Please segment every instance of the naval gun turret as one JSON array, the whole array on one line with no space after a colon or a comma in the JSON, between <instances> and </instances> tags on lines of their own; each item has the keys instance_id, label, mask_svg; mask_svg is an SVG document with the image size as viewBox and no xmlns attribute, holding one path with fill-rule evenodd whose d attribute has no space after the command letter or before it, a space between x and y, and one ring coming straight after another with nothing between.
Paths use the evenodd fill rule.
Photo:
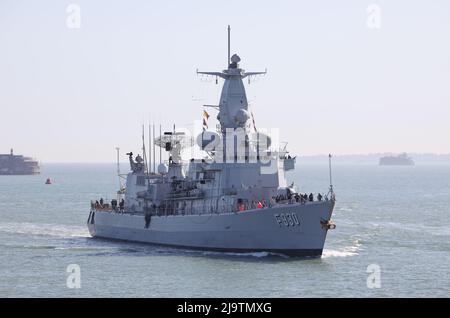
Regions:
<instances>
[{"instance_id":1,"label":"naval gun turret","mask_svg":"<svg viewBox=\"0 0 450 318\"><path fill-rule=\"evenodd\" d=\"M126 153L127 156L129 156L130 169L135 173L143 173L145 168L145 166L143 158L138 154L134 160L133 157L133 152Z\"/></svg>"}]
</instances>

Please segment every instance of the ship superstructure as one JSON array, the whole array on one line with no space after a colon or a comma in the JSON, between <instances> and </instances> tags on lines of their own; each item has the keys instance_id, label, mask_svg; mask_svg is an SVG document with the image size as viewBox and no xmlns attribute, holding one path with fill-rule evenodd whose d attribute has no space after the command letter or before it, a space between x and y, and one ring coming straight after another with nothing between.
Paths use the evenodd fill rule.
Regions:
<instances>
[{"instance_id":1,"label":"ship superstructure","mask_svg":"<svg viewBox=\"0 0 450 318\"><path fill-rule=\"evenodd\" d=\"M22 155L15 155L12 148L9 154L0 154L0 175L26 175L39 174L40 170L39 163L35 160L29 157L26 157Z\"/></svg>"},{"instance_id":2,"label":"ship superstructure","mask_svg":"<svg viewBox=\"0 0 450 318\"><path fill-rule=\"evenodd\" d=\"M118 198L108 203L93 201L87 224L92 236L173 246L194 249L236 252L247 252L262 251L305 256L321 256L327 232L334 225L330 219L336 199L331 185L328 192L317 196L298 193L294 185L286 185L285 172L294 169L296 159L289 154L285 146L281 148L271 134L256 130L253 114L249 108L243 78L265 74L265 72L246 72L238 66L241 60L237 54L231 56L228 48L228 68L221 72L197 72L201 74L223 78L224 82L217 110L219 125L217 131L204 131L196 137L174 129L158 136L153 144L167 151L169 160L152 170L144 151L142 157L128 153L130 170L126 177L126 184L118 192ZM198 146L204 153L204 157L182 160L183 149Z\"/></svg>"},{"instance_id":3,"label":"ship superstructure","mask_svg":"<svg viewBox=\"0 0 450 318\"><path fill-rule=\"evenodd\" d=\"M412 158L407 155L406 153L403 153L396 156L389 156L381 157L379 160L379 165L388 165L386 166L395 165L405 165L410 166L415 164Z\"/></svg>"}]
</instances>

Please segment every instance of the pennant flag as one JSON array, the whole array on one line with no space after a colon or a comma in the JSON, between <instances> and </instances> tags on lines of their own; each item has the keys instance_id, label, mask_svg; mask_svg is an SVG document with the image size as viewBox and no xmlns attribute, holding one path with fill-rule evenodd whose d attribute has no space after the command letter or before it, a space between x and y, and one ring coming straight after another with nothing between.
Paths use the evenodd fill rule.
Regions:
<instances>
[{"instance_id":1,"label":"pennant flag","mask_svg":"<svg viewBox=\"0 0 450 318\"><path fill-rule=\"evenodd\" d=\"M251 113L253 125L255 132L258 132L256 126L254 116L252 111Z\"/></svg>"},{"instance_id":2,"label":"pennant flag","mask_svg":"<svg viewBox=\"0 0 450 318\"><path fill-rule=\"evenodd\" d=\"M203 114L203 131L207 130L208 128L208 124L207 122L210 116L208 113L208 111L207 113L204 109Z\"/></svg>"}]
</instances>

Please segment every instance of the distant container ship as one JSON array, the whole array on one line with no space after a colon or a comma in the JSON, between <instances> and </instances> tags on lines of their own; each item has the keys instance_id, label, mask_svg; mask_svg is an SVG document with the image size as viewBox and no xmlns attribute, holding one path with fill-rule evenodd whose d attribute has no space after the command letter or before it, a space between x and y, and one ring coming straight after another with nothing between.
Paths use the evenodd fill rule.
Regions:
<instances>
[{"instance_id":1,"label":"distant container ship","mask_svg":"<svg viewBox=\"0 0 450 318\"><path fill-rule=\"evenodd\" d=\"M29 157L26 157L22 155L14 155L12 148L9 154L0 154L0 175L31 175L40 173L40 169L38 161L35 160Z\"/></svg>"},{"instance_id":2,"label":"distant container ship","mask_svg":"<svg viewBox=\"0 0 450 318\"><path fill-rule=\"evenodd\" d=\"M410 166L415 164L411 157L410 157L405 153L403 153L397 156L386 156L379 159L379 165L406 165Z\"/></svg>"}]
</instances>

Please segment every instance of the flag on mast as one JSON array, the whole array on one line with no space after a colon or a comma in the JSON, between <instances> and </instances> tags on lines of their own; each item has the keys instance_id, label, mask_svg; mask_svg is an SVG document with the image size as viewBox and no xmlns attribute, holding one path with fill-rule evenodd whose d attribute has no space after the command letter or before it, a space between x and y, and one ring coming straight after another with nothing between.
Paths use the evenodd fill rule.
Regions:
<instances>
[{"instance_id":1,"label":"flag on mast","mask_svg":"<svg viewBox=\"0 0 450 318\"><path fill-rule=\"evenodd\" d=\"M210 116L206 110L203 110L203 131L207 130L208 128L208 120Z\"/></svg>"}]
</instances>

